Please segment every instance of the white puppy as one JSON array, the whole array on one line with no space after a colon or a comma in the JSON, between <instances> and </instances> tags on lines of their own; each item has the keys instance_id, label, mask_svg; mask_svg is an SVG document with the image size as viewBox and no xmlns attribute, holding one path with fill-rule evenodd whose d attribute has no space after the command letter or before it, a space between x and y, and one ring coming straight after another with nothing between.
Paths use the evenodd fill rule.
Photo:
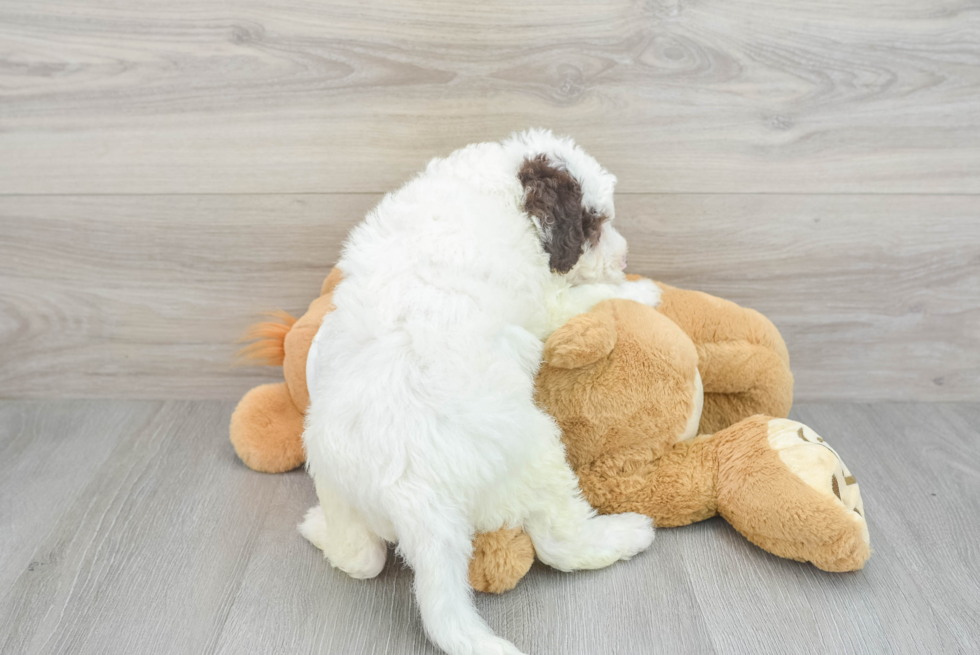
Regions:
<instances>
[{"instance_id":1,"label":"white puppy","mask_svg":"<svg viewBox=\"0 0 980 655\"><path fill-rule=\"evenodd\" d=\"M475 610L467 577L474 533L522 525L542 562L564 571L604 567L647 548L655 535L649 518L636 514L598 516L581 496L576 477L566 463L558 425L534 403L534 381L546 337L568 319L609 297L631 298L654 306L660 299L655 284L625 281L626 240L612 227L615 178L570 140L531 130L502 142L471 145L430 163L422 173L382 201L349 236L338 264L345 277L334 292L335 311L327 315L317 336L317 379L307 414L304 442L320 505L309 511L300 531L338 568L357 578L375 577L383 567L391 541L415 571L415 589L426 632L436 644L452 655L519 652L512 644L494 636Z\"/></svg>"}]
</instances>

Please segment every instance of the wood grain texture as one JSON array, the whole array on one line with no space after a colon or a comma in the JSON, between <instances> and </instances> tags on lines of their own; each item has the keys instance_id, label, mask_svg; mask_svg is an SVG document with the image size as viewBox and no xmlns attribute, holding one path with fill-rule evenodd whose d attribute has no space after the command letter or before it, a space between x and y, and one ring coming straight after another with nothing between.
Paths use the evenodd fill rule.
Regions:
<instances>
[{"instance_id":1,"label":"wood grain texture","mask_svg":"<svg viewBox=\"0 0 980 655\"><path fill-rule=\"evenodd\" d=\"M980 509L980 460L976 447L980 440L976 422L980 417L977 405L881 404L877 405L805 404L796 406L791 417L812 427L836 449L860 482L872 538L873 557L858 574L831 575L775 557L749 557L745 540L727 525L696 524L697 540L689 544L687 569L701 609L711 616L713 645L717 653L774 652L809 654L816 652L879 653L974 652L980 639L980 621L974 612L949 612L951 606L974 607L980 600L980 571L975 560L976 541L965 532L965 517ZM708 561L726 562L706 575L703 567ZM774 634L775 625L790 633L789 637Z\"/></svg>"},{"instance_id":2,"label":"wood grain texture","mask_svg":"<svg viewBox=\"0 0 980 655\"><path fill-rule=\"evenodd\" d=\"M0 589L6 589L21 572L21 563L35 554L41 540L49 536L53 524L72 504L78 491L89 485L99 469L114 451L123 435L141 429L155 413L155 407L150 403L119 402L110 407L80 403L62 405L59 412L46 412L46 406L30 403L0 404L0 540ZM40 553L39 558L28 563L26 568L40 573L57 559L57 553Z\"/></svg>"},{"instance_id":3,"label":"wood grain texture","mask_svg":"<svg viewBox=\"0 0 980 655\"><path fill-rule=\"evenodd\" d=\"M439 0L295 2L195 0L113 2L109 0L4 0L0 19L0 193L184 193L383 192L395 187L427 159L473 141L499 138L513 130L540 125L571 134L620 177L623 192L871 192L980 193L980 16L974 0L785 3L781 0L524 1L502 0L474 3Z\"/></svg>"},{"instance_id":4,"label":"wood grain texture","mask_svg":"<svg viewBox=\"0 0 980 655\"><path fill-rule=\"evenodd\" d=\"M299 314L316 294L348 231L379 198L369 193L319 195L2 197L0 207L0 397L238 398L251 386L280 377L277 369L234 367L235 339L261 312L279 308ZM799 399L980 400L980 203L972 196L624 195L618 199L618 224L631 242L630 269L678 286L701 289L765 312L783 332L790 350Z\"/></svg>"},{"instance_id":5,"label":"wood grain texture","mask_svg":"<svg viewBox=\"0 0 980 655\"><path fill-rule=\"evenodd\" d=\"M306 474L264 475L247 470L235 457L225 434L231 403L118 401L0 401L0 536L0 654L202 653L435 654L424 638L411 594L411 575L393 555L377 580L355 581L336 571L297 533L295 525L316 498ZM833 444L860 481L875 552L864 570L851 574L827 574L807 565L776 558L751 545L719 518L680 529L662 529L649 552L601 571L565 575L538 564L514 591L502 596L477 595L480 612L498 632L535 655L686 653L972 653L980 649L980 551L976 516L980 510L980 404L800 404L793 413Z\"/></svg>"}]
</instances>

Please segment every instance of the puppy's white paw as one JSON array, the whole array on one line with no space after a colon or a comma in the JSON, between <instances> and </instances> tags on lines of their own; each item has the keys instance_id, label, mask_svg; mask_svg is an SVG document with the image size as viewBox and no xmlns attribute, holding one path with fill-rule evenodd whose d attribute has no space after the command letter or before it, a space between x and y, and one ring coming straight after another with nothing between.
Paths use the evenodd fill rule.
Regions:
<instances>
[{"instance_id":1,"label":"puppy's white paw","mask_svg":"<svg viewBox=\"0 0 980 655\"><path fill-rule=\"evenodd\" d=\"M560 570L567 571L604 568L620 560L625 560L645 549L652 543L655 533L652 521L649 517L634 513L602 515L588 519L575 537L547 544L534 543L539 558L547 564Z\"/></svg>"},{"instance_id":2,"label":"puppy's white paw","mask_svg":"<svg viewBox=\"0 0 980 655\"><path fill-rule=\"evenodd\" d=\"M387 553L387 545L358 526L328 526L321 506L315 506L306 513L304 520L299 526L300 533L315 546L322 551L333 567L342 570L354 579L366 579L373 578L380 574L386 561ZM342 534L342 530L347 530L348 534Z\"/></svg>"},{"instance_id":3,"label":"puppy's white paw","mask_svg":"<svg viewBox=\"0 0 980 655\"><path fill-rule=\"evenodd\" d=\"M625 513L623 514L606 515L595 517L592 521L602 521L606 542L605 546L618 554L617 559L626 560L649 547L653 542L655 535L655 530L651 519L647 516L635 513Z\"/></svg>"},{"instance_id":4,"label":"puppy's white paw","mask_svg":"<svg viewBox=\"0 0 980 655\"><path fill-rule=\"evenodd\" d=\"M386 561L387 553L387 547L377 547L373 545L362 550L357 556L353 557L341 566L339 564L335 566L347 574L354 579L371 579L378 576L383 569Z\"/></svg>"},{"instance_id":5,"label":"puppy's white paw","mask_svg":"<svg viewBox=\"0 0 980 655\"><path fill-rule=\"evenodd\" d=\"M303 521L299 526L299 530L302 535L315 546L322 551L324 550L329 534L322 508L318 505L311 508L307 511Z\"/></svg>"},{"instance_id":6,"label":"puppy's white paw","mask_svg":"<svg viewBox=\"0 0 980 655\"><path fill-rule=\"evenodd\" d=\"M661 290L655 283L647 279L623 282L621 298L631 300L653 307L659 306L661 299Z\"/></svg>"}]
</instances>

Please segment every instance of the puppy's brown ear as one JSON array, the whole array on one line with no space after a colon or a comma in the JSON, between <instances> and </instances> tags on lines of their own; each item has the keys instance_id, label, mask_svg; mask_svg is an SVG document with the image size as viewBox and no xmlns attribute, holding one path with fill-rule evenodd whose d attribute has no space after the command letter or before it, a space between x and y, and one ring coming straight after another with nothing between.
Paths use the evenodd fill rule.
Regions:
<instances>
[{"instance_id":1,"label":"puppy's brown ear","mask_svg":"<svg viewBox=\"0 0 980 655\"><path fill-rule=\"evenodd\" d=\"M599 309L595 309L589 312L575 316L550 336L545 344L543 354L544 361L551 366L568 369L579 368L589 365L609 355L617 341L616 323L612 313Z\"/></svg>"},{"instance_id":2,"label":"puppy's brown ear","mask_svg":"<svg viewBox=\"0 0 980 655\"><path fill-rule=\"evenodd\" d=\"M538 219L543 248L549 254L551 270L565 274L575 265L582 253L587 238L583 216L581 186L567 170L554 165L543 155L525 160L518 174L525 191L525 211Z\"/></svg>"}]
</instances>

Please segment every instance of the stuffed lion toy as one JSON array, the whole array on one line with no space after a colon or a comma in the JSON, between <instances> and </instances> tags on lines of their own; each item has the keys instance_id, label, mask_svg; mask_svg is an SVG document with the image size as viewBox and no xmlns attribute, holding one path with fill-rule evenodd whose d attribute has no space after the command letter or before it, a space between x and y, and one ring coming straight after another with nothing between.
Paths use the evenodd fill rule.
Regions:
<instances>
[{"instance_id":1,"label":"stuffed lion toy","mask_svg":"<svg viewBox=\"0 0 980 655\"><path fill-rule=\"evenodd\" d=\"M536 383L536 399L561 425L568 460L578 476L584 496L599 513L639 512L651 516L658 527L684 526L719 514L754 544L778 556L811 563L827 572L859 570L870 556L870 540L858 483L835 450L809 427L786 418L791 407L793 381L786 347L776 328L762 314L715 297L658 283L663 296L656 309L626 300L608 300L569 321L548 338ZM309 401L307 360L311 345L342 274L335 268L322 284L321 295L298 320L279 312L276 321L257 324L247 334L243 355L249 360L283 367L284 382L256 386L241 399L230 420L230 438L239 457L253 470L272 473L289 471L303 464L303 416ZM514 587L534 563L534 551L529 537L518 528L476 535L469 579L476 590L499 593Z\"/></svg>"}]
</instances>

